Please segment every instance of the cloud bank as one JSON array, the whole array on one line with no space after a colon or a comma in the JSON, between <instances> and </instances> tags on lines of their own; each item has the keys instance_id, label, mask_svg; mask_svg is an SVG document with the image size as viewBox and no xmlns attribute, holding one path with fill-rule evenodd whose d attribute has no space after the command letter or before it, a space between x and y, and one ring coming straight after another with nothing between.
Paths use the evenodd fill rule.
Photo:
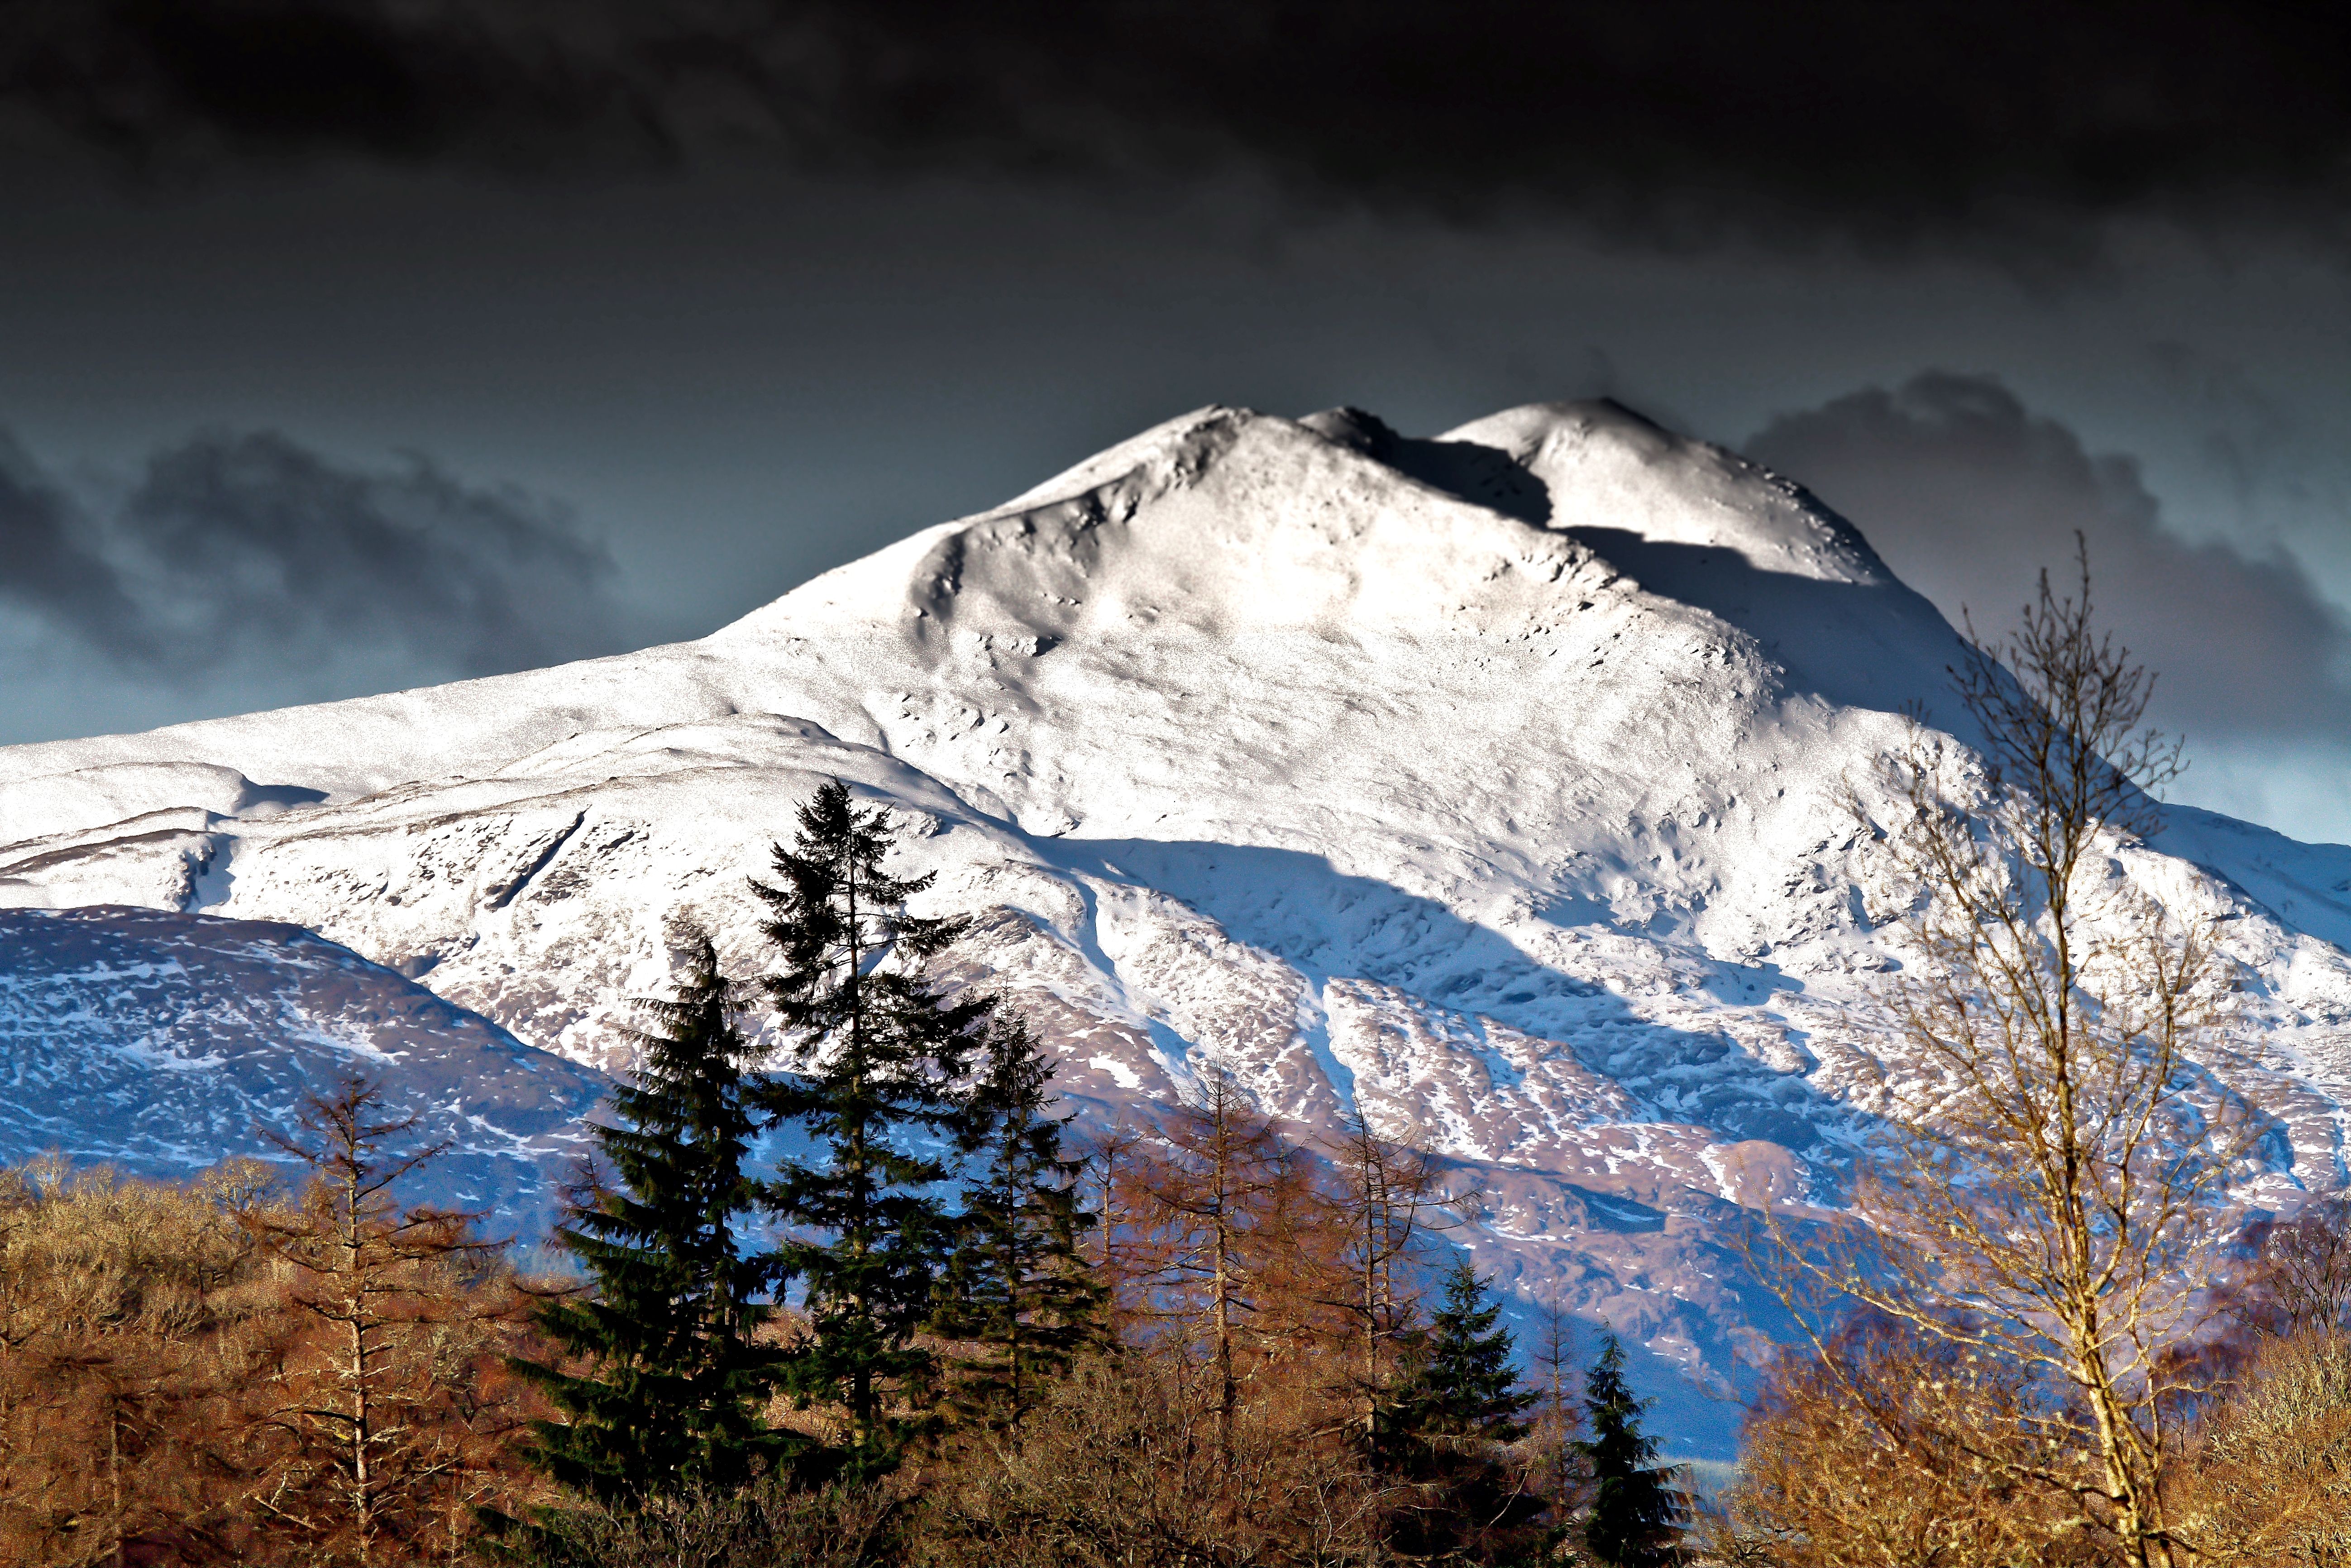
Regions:
<instances>
[{"instance_id":1,"label":"cloud bank","mask_svg":"<svg viewBox=\"0 0 2351 1568\"><path fill-rule=\"evenodd\" d=\"M1774 420L1742 446L1748 455L1798 480L1857 525L1897 573L1959 622L1964 610L1984 633L2006 631L2045 567L2060 588L2070 582L2075 530L2087 540L2098 616L2158 677L2155 707L2161 721L2198 737L2318 741L2351 739L2351 627L2289 555L2259 555L2225 542L2192 543L2168 529L2134 461L2121 455L2094 455L2065 424L2032 412L1996 379L1932 371L1889 391L1874 387Z\"/></svg>"},{"instance_id":2,"label":"cloud bank","mask_svg":"<svg viewBox=\"0 0 2351 1568\"><path fill-rule=\"evenodd\" d=\"M154 455L120 501L96 507L43 474L14 441L0 432L0 595L53 641L62 639L138 677L186 688L247 664L330 667L360 659L423 679L486 675L611 650L618 615L606 590L614 568L602 549L578 537L563 510L516 490L466 486L419 456L381 471L341 466L275 434L204 434Z\"/></svg>"},{"instance_id":3,"label":"cloud bank","mask_svg":"<svg viewBox=\"0 0 2351 1568\"><path fill-rule=\"evenodd\" d=\"M2059 257L2086 246L2084 222L2131 212L2225 224L2248 217L2340 239L2351 177L2351 17L2333 7L2251 3L2209 6L1843 1L1792 9L1676 0L1636 5L1217 0L956 5L909 0L18 0L0 45L0 96L21 125L46 126L146 174L327 153L527 174L643 169L707 156L752 156L814 171L1137 181L1250 168L1311 196L1468 221L1518 213L1573 217L1627 241L1695 246L1738 235L1798 247L1832 236L1872 247L1991 245Z\"/></svg>"}]
</instances>

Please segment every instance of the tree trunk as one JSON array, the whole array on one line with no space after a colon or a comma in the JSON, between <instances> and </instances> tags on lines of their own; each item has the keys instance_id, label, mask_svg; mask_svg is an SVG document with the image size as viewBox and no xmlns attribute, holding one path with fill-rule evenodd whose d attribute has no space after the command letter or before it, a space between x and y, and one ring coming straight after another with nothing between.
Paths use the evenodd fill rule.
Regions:
<instances>
[{"instance_id":1,"label":"tree trunk","mask_svg":"<svg viewBox=\"0 0 2351 1568\"><path fill-rule=\"evenodd\" d=\"M1216 1102L1215 1197L1213 1305L1217 1363L1219 1380L1218 1435L1220 1461L1229 1472L1233 1459L1233 1430L1238 1404L1238 1385L1232 1343L1233 1252L1230 1211L1230 1155L1227 1130L1227 1110L1220 1093Z\"/></svg>"}]
</instances>

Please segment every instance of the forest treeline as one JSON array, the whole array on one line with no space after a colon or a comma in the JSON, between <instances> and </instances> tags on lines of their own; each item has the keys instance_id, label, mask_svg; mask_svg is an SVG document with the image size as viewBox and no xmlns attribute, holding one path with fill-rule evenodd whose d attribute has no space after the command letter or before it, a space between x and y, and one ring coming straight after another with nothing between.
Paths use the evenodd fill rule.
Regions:
<instances>
[{"instance_id":1,"label":"forest treeline","mask_svg":"<svg viewBox=\"0 0 2351 1568\"><path fill-rule=\"evenodd\" d=\"M639 1565L1308 1563L1601 1561L1581 1539L1595 1489L1586 1389L1563 1324L1534 1337L1508 1396L1470 1412L1493 1423L1467 1457L1483 1506L1522 1497L1498 1531L1428 1553L1420 1519L1461 1527L1459 1475L1380 1461L1377 1422L1405 1427L1408 1366L1432 1325L1394 1297L1405 1333L1377 1346L1354 1304L1332 1305L1337 1212L1251 1214L1250 1265L1323 1273L1326 1289L1290 1294L1250 1280L1229 1443L1219 1445L1224 1391L1211 1352L1213 1296L1149 1293L1150 1254L1088 1248L1115 1270L1102 1339L1035 1382L1013 1422L1004 1385L962 1373L1003 1347L917 1335L942 1371L895 1405L938 1419L893 1475L867 1487L795 1486L787 1471L729 1491L691 1482L608 1509L555 1483L529 1458L534 1423L559 1414L511 1364L560 1354L531 1317L570 1292L528 1278L446 1223L411 1231L407 1247L340 1250L332 1207L273 1199L277 1172L240 1161L179 1186L37 1161L0 1175L0 1558L12 1564L336 1563L363 1561L391 1564L529 1560ZM2115 1563L2061 1492L2011 1469L2042 1462L2020 1411L2032 1389L1882 1322L1851 1322L1822 1358L1791 1354L1749 1416L1740 1479L1687 1534L1688 1560L1740 1564ZM2332 1201L2250 1239L2256 1265L2201 1401L2177 1413L2189 1434L2168 1482L2207 1562L2251 1565L2351 1563L2351 1204ZM762 1412L776 1427L836 1439L850 1423L846 1406L776 1395ZM1446 1322L1450 1344L1494 1358L1498 1337L1474 1305ZM1134 1198L1188 1166L1164 1146L1160 1172L1118 1139ZM552 1542L503 1542L483 1529L491 1519L555 1519ZM1619 1377L1603 1438L1638 1427ZM784 1312L762 1333L785 1344L804 1324ZM1274 1240L1308 1247L1304 1270Z\"/></svg>"}]
</instances>

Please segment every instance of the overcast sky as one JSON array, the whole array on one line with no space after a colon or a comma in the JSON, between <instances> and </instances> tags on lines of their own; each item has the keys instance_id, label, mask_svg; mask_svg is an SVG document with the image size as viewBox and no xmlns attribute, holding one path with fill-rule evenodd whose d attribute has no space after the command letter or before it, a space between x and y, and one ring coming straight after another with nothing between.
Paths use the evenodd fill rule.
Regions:
<instances>
[{"instance_id":1,"label":"overcast sky","mask_svg":"<svg viewBox=\"0 0 2351 1568\"><path fill-rule=\"evenodd\" d=\"M2308 837L2351 838L2351 48L2319 8L1837 5L1815 6L1185 4L982 6L408 3L16 0L0 46L0 742L82 734L418 684L698 634L914 528L983 507L1148 424L1211 401L1294 415L1351 402L1422 434L1521 402L1606 393L1810 484L1948 612L2000 622L2085 531L2110 622L2162 673L2158 716L2189 735L2193 766L2179 794Z\"/></svg>"}]
</instances>

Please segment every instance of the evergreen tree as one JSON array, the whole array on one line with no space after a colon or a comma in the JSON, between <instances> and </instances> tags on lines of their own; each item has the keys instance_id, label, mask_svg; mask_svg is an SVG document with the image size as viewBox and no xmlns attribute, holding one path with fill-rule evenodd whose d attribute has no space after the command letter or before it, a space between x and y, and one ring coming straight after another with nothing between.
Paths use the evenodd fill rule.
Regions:
<instances>
[{"instance_id":1,"label":"evergreen tree","mask_svg":"<svg viewBox=\"0 0 2351 1568\"><path fill-rule=\"evenodd\" d=\"M758 1126L749 1046L735 1025L729 988L708 937L698 933L674 1000L638 1002L657 1027L632 1034L643 1051L633 1081L611 1096L611 1124L594 1129L601 1153L618 1185L599 1175L574 1197L556 1237L594 1281L591 1295L550 1301L534 1320L561 1347L594 1364L577 1376L549 1364L517 1361L517 1369L544 1390L569 1419L537 1423L531 1458L556 1480L606 1505L629 1508L649 1495L740 1487L764 1469L791 1460L806 1439L766 1427L760 1413L780 1374L778 1351L755 1340L772 1311L764 1301L775 1266L768 1256L741 1250L736 1227L756 1210L759 1186L743 1166Z\"/></svg>"},{"instance_id":2,"label":"evergreen tree","mask_svg":"<svg viewBox=\"0 0 2351 1568\"><path fill-rule=\"evenodd\" d=\"M1421 1435L1477 1438L1501 1445L1518 1440L1527 1429L1519 1417L1541 1398L1539 1392L1520 1386L1510 1332L1499 1326L1500 1302L1489 1300L1487 1286L1466 1259L1446 1275L1444 1303L1426 1332L1405 1406L1412 1430Z\"/></svg>"},{"instance_id":3,"label":"evergreen tree","mask_svg":"<svg viewBox=\"0 0 2351 1568\"><path fill-rule=\"evenodd\" d=\"M894 879L882 866L895 840L886 810L856 808L844 784L832 780L799 811L796 846L773 851L778 885L752 884L773 915L762 927L782 950L783 968L767 985L795 1051L794 1072L770 1082L764 1107L779 1121L799 1121L821 1156L784 1160L766 1192L768 1211L794 1239L778 1248L779 1278L799 1283L811 1331L788 1353L787 1385L799 1401L839 1401L852 1423L850 1448L833 1457L844 1479L865 1480L893 1468L912 1427L884 1410L887 1394L914 1395L935 1377L935 1357L912 1342L932 1313L941 1264L954 1247L955 1221L932 1188L953 1175L946 1160L907 1145L962 1136L965 1117L952 1086L989 1017L985 998L946 998L925 978L922 967L962 935L963 921L912 917L903 905L933 878Z\"/></svg>"},{"instance_id":4,"label":"evergreen tree","mask_svg":"<svg viewBox=\"0 0 2351 1568\"><path fill-rule=\"evenodd\" d=\"M1391 1545L1405 1558L1445 1562L1513 1560L1546 1542L1540 1521L1544 1500L1521 1484L1501 1450L1529 1430L1521 1417L1541 1395L1519 1385L1510 1332L1499 1326L1500 1305L1466 1259L1446 1276L1443 1305L1414 1346L1388 1431L1378 1441L1375 1459L1413 1486L1418 1501L1402 1511L1392 1528Z\"/></svg>"},{"instance_id":5,"label":"evergreen tree","mask_svg":"<svg viewBox=\"0 0 2351 1568\"><path fill-rule=\"evenodd\" d=\"M958 1402L968 1413L1017 1425L1038 1400L1045 1378L1066 1373L1075 1352L1101 1333L1100 1313L1106 1292L1087 1270L1079 1252L1081 1234L1096 1218L1079 1206L1078 1174L1083 1162L1062 1153L1062 1134L1070 1117L1050 1117L1051 1069L1022 1019L999 1012L988 1030L984 1068L965 1102L966 1122L960 1145L973 1173L965 1185L959 1237L934 1329L944 1337L982 1344L985 1356L966 1363Z\"/></svg>"},{"instance_id":6,"label":"evergreen tree","mask_svg":"<svg viewBox=\"0 0 2351 1568\"><path fill-rule=\"evenodd\" d=\"M1575 1445L1588 1462L1596 1490L1585 1528L1585 1542L1603 1562L1623 1568L1649 1568L1676 1561L1685 1500L1675 1484L1679 1467L1656 1465L1658 1439L1642 1434L1640 1421L1649 1402L1634 1398L1624 1379L1624 1350L1614 1333L1604 1333L1601 1354L1586 1374L1586 1404L1593 1437Z\"/></svg>"}]
</instances>

